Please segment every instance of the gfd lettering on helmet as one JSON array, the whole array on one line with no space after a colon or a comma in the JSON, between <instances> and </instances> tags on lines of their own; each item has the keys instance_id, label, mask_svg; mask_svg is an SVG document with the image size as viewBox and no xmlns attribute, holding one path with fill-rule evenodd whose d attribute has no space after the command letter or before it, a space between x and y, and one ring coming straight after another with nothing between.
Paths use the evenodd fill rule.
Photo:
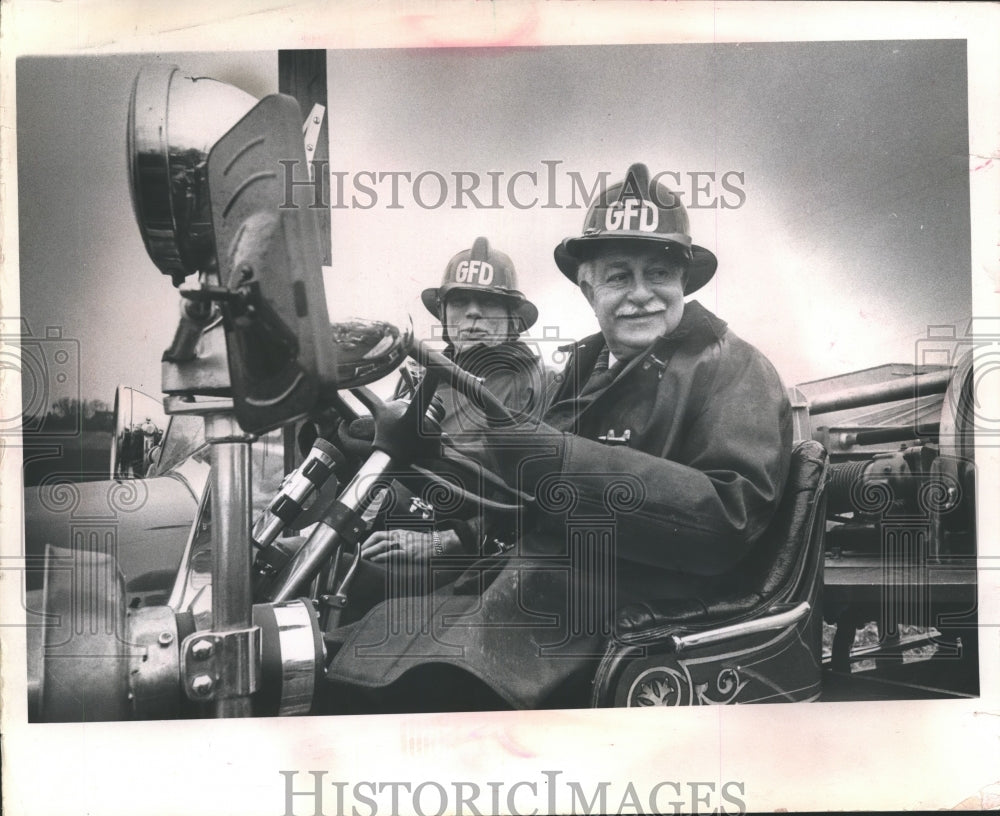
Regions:
<instances>
[{"instance_id":1,"label":"gfd lettering on helmet","mask_svg":"<svg viewBox=\"0 0 1000 816\"><path fill-rule=\"evenodd\" d=\"M606 210L605 223L605 230L613 230L655 232L658 225L658 212L652 203L634 198L626 198L610 205Z\"/></svg>"},{"instance_id":2,"label":"gfd lettering on helmet","mask_svg":"<svg viewBox=\"0 0 1000 816\"><path fill-rule=\"evenodd\" d=\"M471 260L473 261L461 261L457 266L455 276L456 283L477 283L480 285L488 285L493 281L494 275L494 268L489 262L485 261Z\"/></svg>"}]
</instances>

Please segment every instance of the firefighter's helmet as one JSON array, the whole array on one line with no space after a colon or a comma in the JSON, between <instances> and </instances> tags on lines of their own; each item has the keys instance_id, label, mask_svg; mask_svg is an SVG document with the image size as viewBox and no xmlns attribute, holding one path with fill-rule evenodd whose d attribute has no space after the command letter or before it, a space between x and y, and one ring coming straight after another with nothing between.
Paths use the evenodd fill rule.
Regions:
<instances>
[{"instance_id":1,"label":"firefighter's helmet","mask_svg":"<svg viewBox=\"0 0 1000 816\"><path fill-rule=\"evenodd\" d=\"M443 305L448 294L457 290L488 294L501 297L509 303L512 315L520 321L520 331L525 331L537 321L538 310L517 287L516 273L511 258L506 254L490 247L488 239L484 237L477 237L471 248L458 253L448 262L440 287L425 289L421 295L422 302L431 313L440 320L444 320Z\"/></svg>"},{"instance_id":2,"label":"firefighter's helmet","mask_svg":"<svg viewBox=\"0 0 1000 816\"><path fill-rule=\"evenodd\" d=\"M686 295L700 288L711 279L717 268L717 257L710 251L692 243L688 215L678 196L657 180L651 184L647 167L643 164L632 164L623 182L611 186L598 196L587 212L582 236L564 239L554 250L557 267L576 284L579 263L592 257L602 243L612 240L633 240L663 246L666 250L679 253L687 262Z\"/></svg>"}]
</instances>

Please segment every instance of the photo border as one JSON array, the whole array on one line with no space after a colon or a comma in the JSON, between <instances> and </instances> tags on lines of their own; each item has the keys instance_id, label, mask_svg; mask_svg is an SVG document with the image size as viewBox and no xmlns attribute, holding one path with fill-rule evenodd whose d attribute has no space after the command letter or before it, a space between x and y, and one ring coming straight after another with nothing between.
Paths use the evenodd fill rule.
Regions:
<instances>
[{"instance_id":1,"label":"photo border","mask_svg":"<svg viewBox=\"0 0 1000 816\"><path fill-rule=\"evenodd\" d=\"M988 795L1000 780L997 743L1000 732L1000 593L999 508L982 500L979 507L980 698L969 700L734 707L704 709L511 712L228 721L117 723L26 726L25 659L19 592L0 590L5 813L284 813L286 769L303 781L312 770L349 783L403 781L543 782L545 770L582 783L608 778L644 791L665 780L745 783L743 798L751 811L835 809L950 808ZM404 15L392 4L346 4L334 10L320 4L218 3L210 10L180 3L165 7L106 3L4 4L2 22L2 109L3 313L12 312L18 297L14 59L29 54L293 48L430 47L620 43L959 38L968 41L973 316L999 314L997 242L1000 207L1000 56L995 52L1000 8L989 4L801 4L797 3L549 4L516 1L508 3L407 4ZM3 565L9 564L21 535L20 452L9 448L2 460ZM1000 459L997 448L977 448L980 496L1000 486ZM3 371L4 410L20 401L20 383ZM0 574L7 589L22 577L16 568ZM297 801L294 812L312 813L306 800ZM1000 405L994 382L988 404Z\"/></svg>"}]
</instances>

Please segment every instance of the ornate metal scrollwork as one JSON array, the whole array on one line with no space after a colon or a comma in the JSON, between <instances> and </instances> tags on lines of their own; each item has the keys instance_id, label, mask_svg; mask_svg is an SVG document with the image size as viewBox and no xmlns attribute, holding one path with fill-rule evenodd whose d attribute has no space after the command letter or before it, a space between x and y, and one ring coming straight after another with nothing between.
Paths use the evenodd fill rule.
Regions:
<instances>
[{"instance_id":1,"label":"ornate metal scrollwork","mask_svg":"<svg viewBox=\"0 0 1000 816\"><path fill-rule=\"evenodd\" d=\"M676 670L664 666L660 666L645 670L636 678L629 690L626 702L627 707L674 706L683 705L685 696L690 697L691 685L689 679Z\"/></svg>"},{"instance_id":2,"label":"ornate metal scrollwork","mask_svg":"<svg viewBox=\"0 0 1000 816\"><path fill-rule=\"evenodd\" d=\"M714 697L709 696L709 683L692 684L690 677L674 669L664 666L658 666L642 672L632 683L626 701L627 707L675 706L688 704L701 705L724 705L734 703L742 691L750 681L741 676L737 668L724 668L719 671L714 684Z\"/></svg>"},{"instance_id":3,"label":"ornate metal scrollwork","mask_svg":"<svg viewBox=\"0 0 1000 816\"><path fill-rule=\"evenodd\" d=\"M722 705L734 703L740 693L749 681L740 676L738 669L726 668L720 671L715 681L716 691L723 697L719 699L711 699L707 694L709 683L698 684L695 688L697 703L703 705Z\"/></svg>"}]
</instances>

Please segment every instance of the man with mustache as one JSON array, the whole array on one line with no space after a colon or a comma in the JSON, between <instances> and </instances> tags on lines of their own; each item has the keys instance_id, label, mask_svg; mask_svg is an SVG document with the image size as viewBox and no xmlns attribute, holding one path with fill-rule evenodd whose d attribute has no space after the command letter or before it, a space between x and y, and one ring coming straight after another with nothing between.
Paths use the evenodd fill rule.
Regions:
<instances>
[{"instance_id":1,"label":"man with mustache","mask_svg":"<svg viewBox=\"0 0 1000 816\"><path fill-rule=\"evenodd\" d=\"M619 474L631 476L644 498L633 514L618 517L616 531L616 606L649 598L696 597L699 583L732 571L767 525L782 493L791 453L791 411L783 385L770 362L698 302L684 299L711 280L718 266L715 254L691 241L688 214L678 196L650 176L644 164L631 165L623 182L612 186L590 207L581 236L565 239L554 249L557 266L580 290L594 310L601 332L577 343L561 387L548 406L546 423L562 433L561 471L578 490L578 507L604 503L601 481L588 476L602 472L611 481ZM541 463L522 469L522 489L528 489L546 466Z\"/></svg>"},{"instance_id":2,"label":"man with mustache","mask_svg":"<svg viewBox=\"0 0 1000 816\"><path fill-rule=\"evenodd\" d=\"M491 438L501 477L534 500L525 509L516 549L492 568L472 569L446 593L436 593L431 624L424 633L387 635L392 618L381 604L346 645L379 644L362 660L350 660L357 648L344 648L332 662L329 677L378 691L379 704L406 710L470 707L572 707L586 705L597 662L614 633L615 612L626 605L671 598L698 605L722 588L740 587L740 565L766 528L783 492L791 454L791 411L781 380L767 359L700 304L684 298L710 281L718 265L713 253L692 243L687 212L677 197L636 163L622 182L611 186L589 208L582 235L564 240L554 249L557 266L580 290L593 309L601 331L576 344L541 422L496 430Z\"/></svg>"}]
</instances>

